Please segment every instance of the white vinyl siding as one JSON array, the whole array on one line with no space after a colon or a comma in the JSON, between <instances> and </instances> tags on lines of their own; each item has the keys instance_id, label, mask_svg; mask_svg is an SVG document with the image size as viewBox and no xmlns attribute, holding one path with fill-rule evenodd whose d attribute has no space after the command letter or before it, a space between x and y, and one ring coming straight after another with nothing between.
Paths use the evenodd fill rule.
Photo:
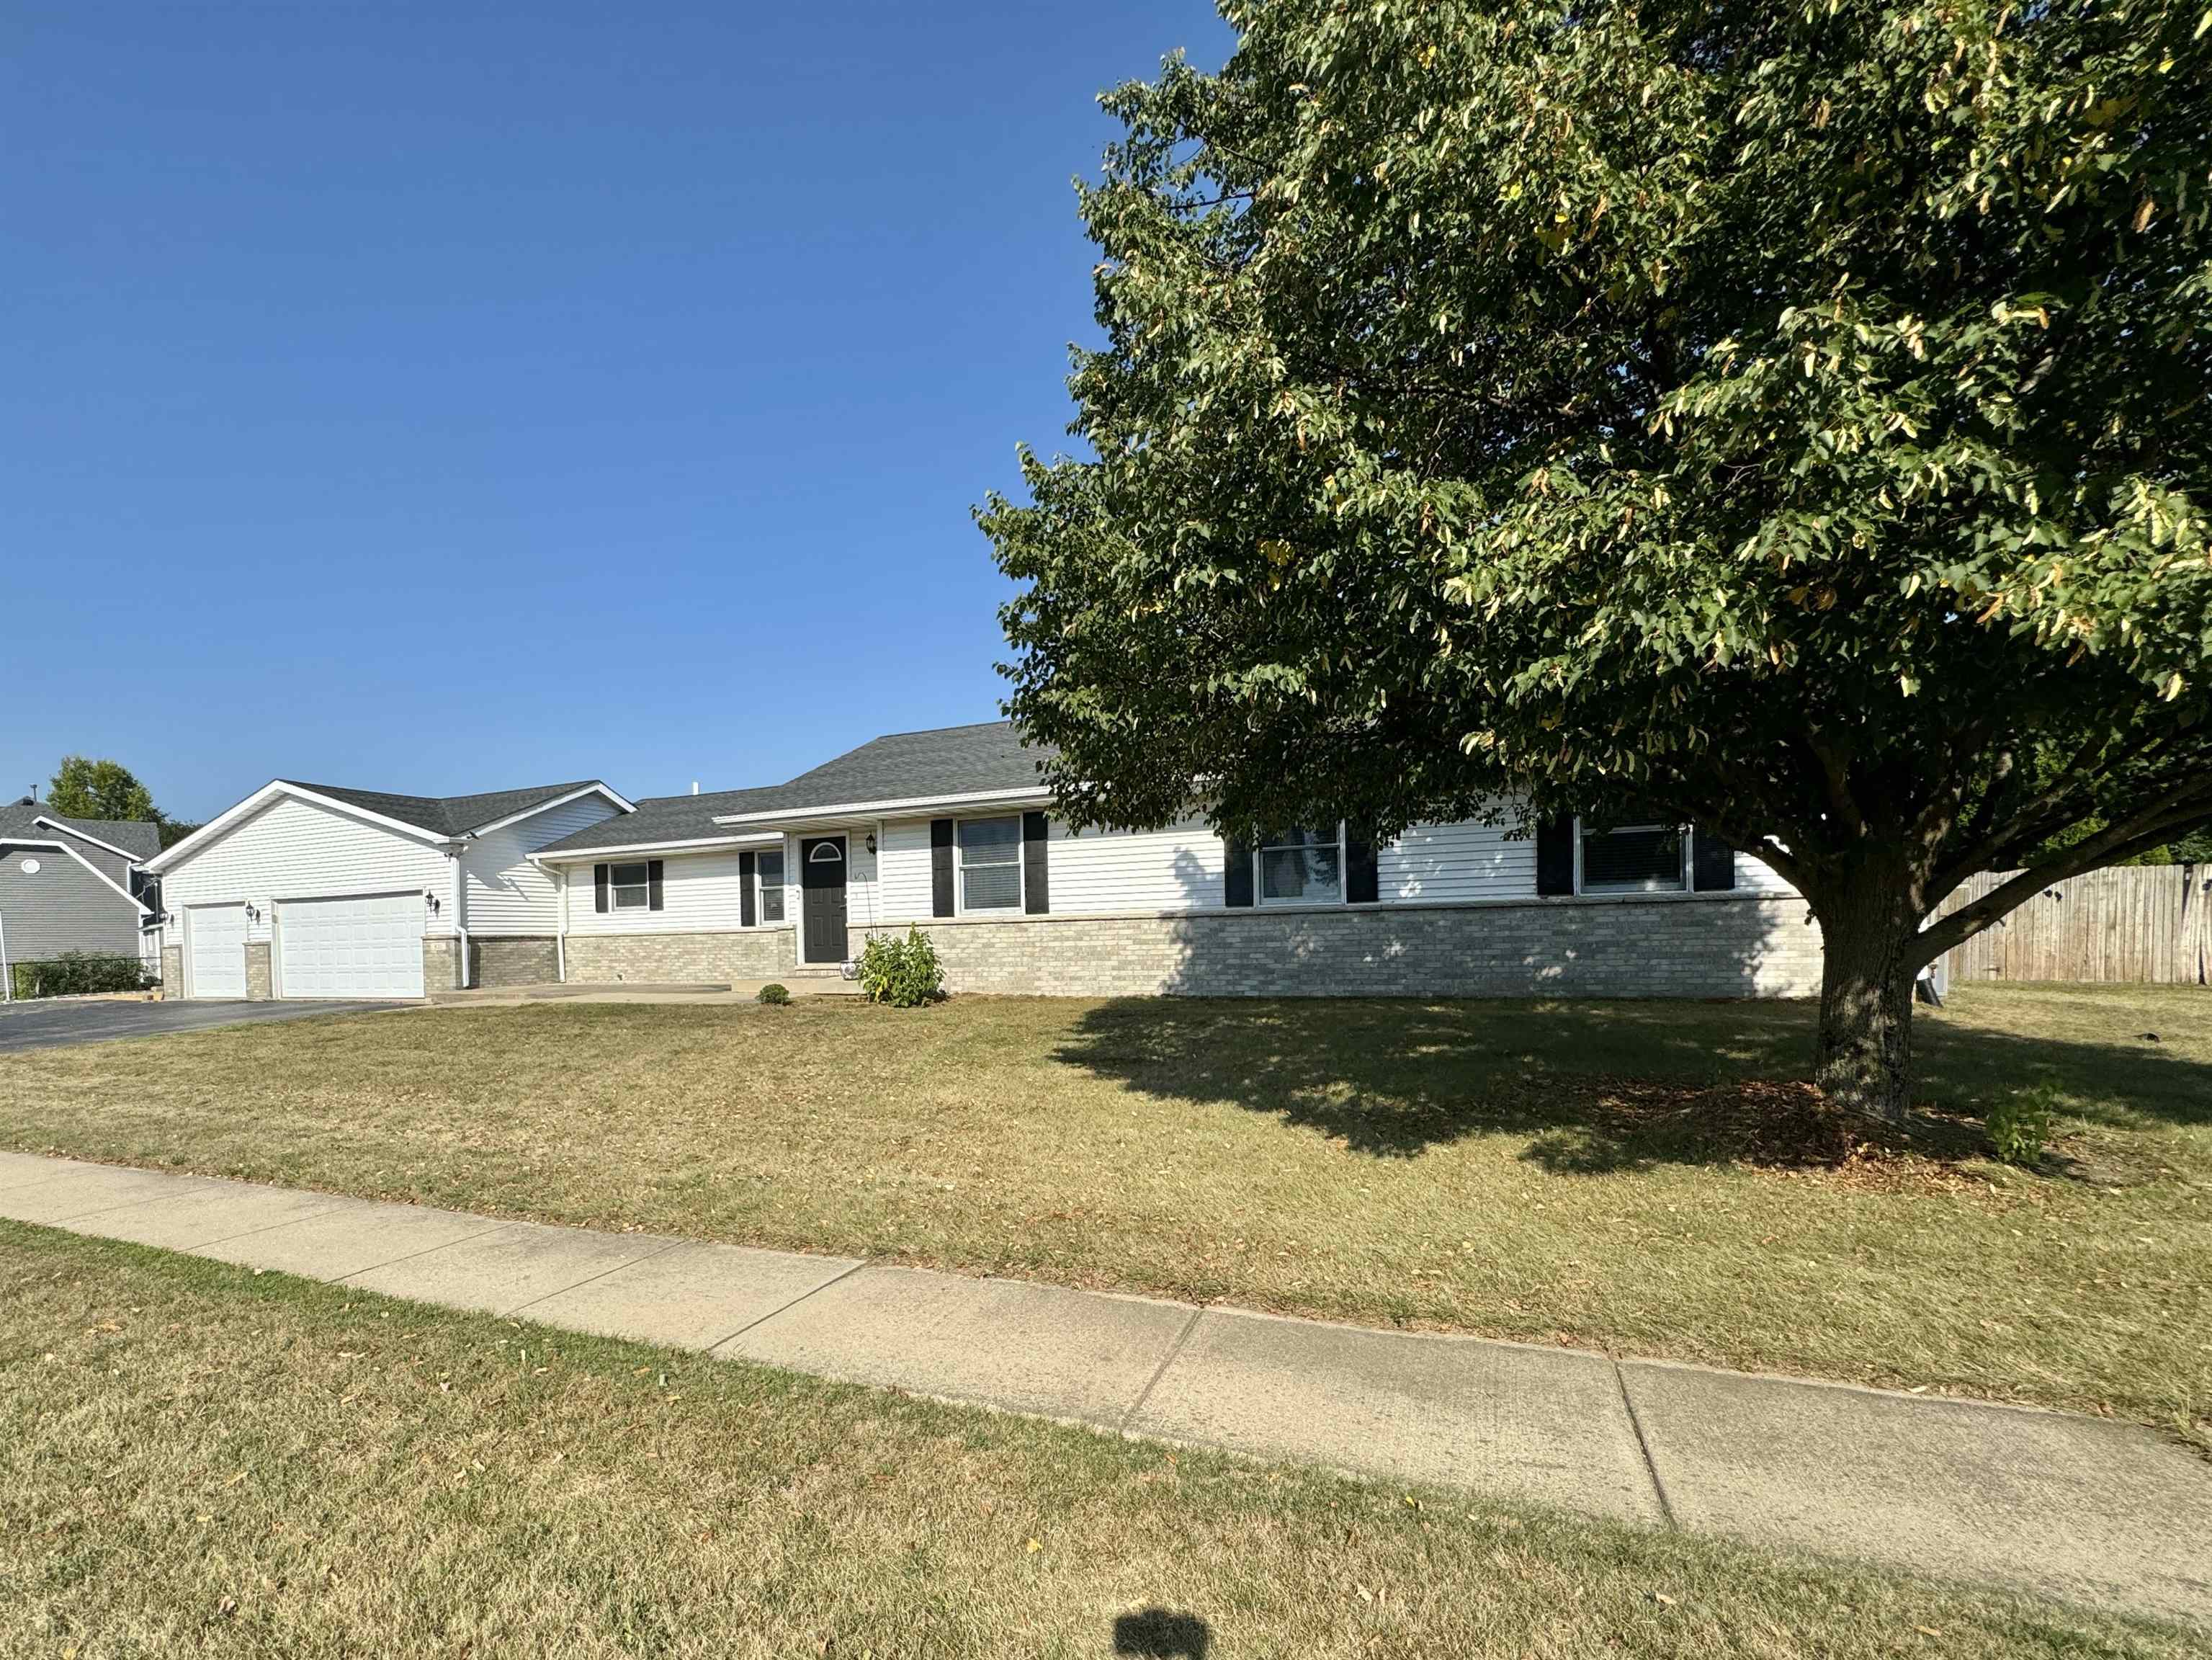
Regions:
<instances>
[{"instance_id":1,"label":"white vinyl siding","mask_svg":"<svg viewBox=\"0 0 2212 1660\"><path fill-rule=\"evenodd\" d=\"M1735 891L1758 894L1791 895L1796 893L1794 887L1764 861L1739 849L1734 855Z\"/></svg>"},{"instance_id":2,"label":"white vinyl siding","mask_svg":"<svg viewBox=\"0 0 2212 1660\"><path fill-rule=\"evenodd\" d=\"M270 938L270 900L425 890L441 902L438 915L426 916L425 933L437 936L453 932L452 861L441 848L296 798L282 797L164 873L164 904L173 913L199 904L254 902L259 917L251 924L251 939Z\"/></svg>"},{"instance_id":3,"label":"white vinyl siding","mask_svg":"<svg viewBox=\"0 0 2212 1660\"><path fill-rule=\"evenodd\" d=\"M878 874L873 897L879 909L879 920L890 924L931 918L933 907L932 851L930 842L930 822L925 818L887 821L880 835Z\"/></svg>"},{"instance_id":4,"label":"white vinyl siding","mask_svg":"<svg viewBox=\"0 0 2212 1660\"><path fill-rule=\"evenodd\" d=\"M528 854L617 815L617 810L602 796L594 794L520 820L471 842L462 855L465 925L476 936L549 936L556 931L556 890L551 876L528 860Z\"/></svg>"},{"instance_id":5,"label":"white vinyl siding","mask_svg":"<svg viewBox=\"0 0 2212 1660\"><path fill-rule=\"evenodd\" d=\"M594 871L592 863L570 865L568 932L573 934L641 933L736 931L741 928L743 883L738 849L657 856L663 865L663 906L658 912L642 906L624 909L612 909L602 913L595 909ZM644 863L643 860L613 859L601 862L614 864Z\"/></svg>"},{"instance_id":6,"label":"white vinyl siding","mask_svg":"<svg viewBox=\"0 0 2212 1660\"><path fill-rule=\"evenodd\" d=\"M1532 897L1536 894L1536 846L1534 837L1509 838L1510 825L1464 822L1410 827L1396 842L1377 849L1378 897L1385 903L1439 903Z\"/></svg>"},{"instance_id":7,"label":"white vinyl siding","mask_svg":"<svg viewBox=\"0 0 2212 1660\"><path fill-rule=\"evenodd\" d=\"M1052 824L1048 869L1051 908L1054 914L1095 914L1121 911L1168 911L1218 907L1224 903L1224 846L1201 819L1192 818L1156 831L1071 831L1056 821Z\"/></svg>"},{"instance_id":8,"label":"white vinyl siding","mask_svg":"<svg viewBox=\"0 0 2212 1660\"><path fill-rule=\"evenodd\" d=\"M1054 915L1171 913L1223 907L1224 847L1201 818L1193 818L1158 831L1073 831L1057 819L1051 824L1048 862L1050 913ZM1509 823L1467 822L1415 826L1377 850L1378 897L1382 903L1419 904L1524 901L1536 897L1536 845L1533 836L1514 836ZM888 820L881 830L879 859L866 860L865 832L854 830L848 913L857 928L931 920L933 899L930 821L915 818ZM1791 891L1764 863L1738 853L1736 891L1748 895ZM577 901L589 909L587 869ZM789 902L797 915L795 888Z\"/></svg>"}]
</instances>

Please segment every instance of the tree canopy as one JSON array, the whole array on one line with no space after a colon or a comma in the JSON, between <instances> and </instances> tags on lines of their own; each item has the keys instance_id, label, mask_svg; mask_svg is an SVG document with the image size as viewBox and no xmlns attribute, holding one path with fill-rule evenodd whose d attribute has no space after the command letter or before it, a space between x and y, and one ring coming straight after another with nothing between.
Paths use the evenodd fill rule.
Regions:
<instances>
[{"instance_id":1,"label":"tree canopy","mask_svg":"<svg viewBox=\"0 0 2212 1660\"><path fill-rule=\"evenodd\" d=\"M65 757L50 781L46 804L63 816L102 820L152 822L158 827L161 848L167 848L199 828L198 824L172 819L155 806L149 789L127 769L115 761L74 755Z\"/></svg>"},{"instance_id":2,"label":"tree canopy","mask_svg":"<svg viewBox=\"0 0 2212 1660\"><path fill-rule=\"evenodd\" d=\"M155 822L161 819L149 791L131 772L115 761L71 755L64 757L50 781L46 804L63 816L99 820Z\"/></svg>"},{"instance_id":3,"label":"tree canopy","mask_svg":"<svg viewBox=\"0 0 2212 1660\"><path fill-rule=\"evenodd\" d=\"M1072 386L1088 455L1023 462L1028 501L992 496L980 516L1020 595L1006 610L1014 715L1061 751L1052 775L1069 812L1091 822L1157 824L1201 798L1223 825L1296 823L1327 804L1378 830L1485 812L1675 816L1765 857L1808 897L1829 947L1823 1081L1897 1110L1911 971L2054 876L2143 853L2212 818L2212 15L2176 3L1643 4L1249 0L1224 6L1241 40L1218 75L1176 61L1103 100L1127 130L1081 198L1104 343L1077 352ZM1920 925L1968 875L2034 860L2035 873L1923 933Z\"/></svg>"}]
</instances>

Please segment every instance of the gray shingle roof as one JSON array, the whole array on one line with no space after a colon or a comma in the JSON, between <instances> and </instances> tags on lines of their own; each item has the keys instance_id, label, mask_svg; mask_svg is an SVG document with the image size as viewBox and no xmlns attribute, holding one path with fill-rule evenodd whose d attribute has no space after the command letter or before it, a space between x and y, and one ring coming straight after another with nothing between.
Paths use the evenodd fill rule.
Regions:
<instances>
[{"instance_id":1,"label":"gray shingle roof","mask_svg":"<svg viewBox=\"0 0 2212 1660\"><path fill-rule=\"evenodd\" d=\"M795 815L845 805L1027 788L1038 785L1038 764L1050 751L1023 745L1012 721L1004 721L879 737L781 785L640 800L635 812L592 826L540 850L552 852L726 838L744 830L714 822L720 816L779 812Z\"/></svg>"},{"instance_id":2,"label":"gray shingle roof","mask_svg":"<svg viewBox=\"0 0 2212 1660\"><path fill-rule=\"evenodd\" d=\"M0 805L0 835L30 839L52 839L52 830L34 822L43 817L122 850L140 860L149 860L160 851L160 832L156 824L141 821L106 821L76 818L54 813L42 803L14 802Z\"/></svg>"},{"instance_id":3,"label":"gray shingle roof","mask_svg":"<svg viewBox=\"0 0 2212 1660\"><path fill-rule=\"evenodd\" d=\"M289 780L282 781L447 837L456 837L552 800L592 787L600 781L586 780L465 795L438 798L369 791Z\"/></svg>"}]
</instances>

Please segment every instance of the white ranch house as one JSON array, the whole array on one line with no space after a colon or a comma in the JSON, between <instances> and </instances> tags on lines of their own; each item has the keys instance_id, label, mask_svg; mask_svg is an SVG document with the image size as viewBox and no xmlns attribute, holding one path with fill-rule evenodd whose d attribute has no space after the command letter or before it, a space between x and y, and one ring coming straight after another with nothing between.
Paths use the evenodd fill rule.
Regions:
<instances>
[{"instance_id":1,"label":"white ranch house","mask_svg":"<svg viewBox=\"0 0 2212 1660\"><path fill-rule=\"evenodd\" d=\"M1805 995L1819 988L1820 941L1800 897L1759 860L1665 824L1592 832L1561 822L1526 838L1480 822L1422 826L1374 848L1336 824L1285 830L1254 847L1227 844L1199 818L1149 832L1073 831L1054 818L1031 750L1006 721L881 737L780 786L631 801L599 780L439 799L276 780L152 862L163 884L165 980L173 995L240 998L411 998L465 986L725 982L838 975L872 932L921 926L936 941L953 991L1081 995Z\"/></svg>"}]
</instances>

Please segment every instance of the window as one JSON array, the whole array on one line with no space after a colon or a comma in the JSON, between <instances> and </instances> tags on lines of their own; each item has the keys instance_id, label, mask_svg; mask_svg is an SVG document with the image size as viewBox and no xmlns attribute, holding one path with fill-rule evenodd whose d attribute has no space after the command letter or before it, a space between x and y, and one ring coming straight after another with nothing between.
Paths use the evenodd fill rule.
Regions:
<instances>
[{"instance_id":1,"label":"window","mask_svg":"<svg viewBox=\"0 0 2212 1660\"><path fill-rule=\"evenodd\" d=\"M1580 891L1590 894L1682 891L1686 889L1685 835L1679 826L1649 824L1620 827L1608 831L1583 830L1580 837Z\"/></svg>"},{"instance_id":2,"label":"window","mask_svg":"<svg viewBox=\"0 0 2212 1660\"><path fill-rule=\"evenodd\" d=\"M959 857L961 909L964 911L1019 909L1023 902L1022 875L1023 836L1020 816L960 821L956 830Z\"/></svg>"},{"instance_id":3,"label":"window","mask_svg":"<svg viewBox=\"0 0 2212 1660\"><path fill-rule=\"evenodd\" d=\"M759 917L763 923L782 921L785 918L785 856L782 848L760 851L757 861L757 879L759 885Z\"/></svg>"},{"instance_id":4,"label":"window","mask_svg":"<svg viewBox=\"0 0 2212 1660\"><path fill-rule=\"evenodd\" d=\"M1259 892L1261 903L1319 903L1340 902L1343 895L1340 848L1334 828L1324 832L1302 829L1273 833L1265 839L1259 851L1260 872Z\"/></svg>"},{"instance_id":5,"label":"window","mask_svg":"<svg viewBox=\"0 0 2212 1660\"><path fill-rule=\"evenodd\" d=\"M611 906L613 909L648 909L650 903L650 864L647 860L633 863L609 866L609 884Z\"/></svg>"}]
</instances>

